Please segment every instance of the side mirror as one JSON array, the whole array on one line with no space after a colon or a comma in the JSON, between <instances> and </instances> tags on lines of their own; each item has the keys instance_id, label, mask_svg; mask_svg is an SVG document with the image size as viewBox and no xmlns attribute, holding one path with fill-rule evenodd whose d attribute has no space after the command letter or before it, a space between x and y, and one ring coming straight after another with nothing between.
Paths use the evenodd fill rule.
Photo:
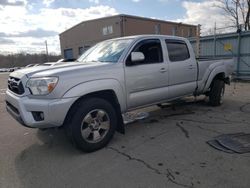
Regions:
<instances>
[{"instance_id":1,"label":"side mirror","mask_svg":"<svg viewBox=\"0 0 250 188\"><path fill-rule=\"evenodd\" d=\"M138 62L146 60L145 59L145 57L143 53L141 52L132 52L131 55L131 61L134 62Z\"/></svg>"}]
</instances>

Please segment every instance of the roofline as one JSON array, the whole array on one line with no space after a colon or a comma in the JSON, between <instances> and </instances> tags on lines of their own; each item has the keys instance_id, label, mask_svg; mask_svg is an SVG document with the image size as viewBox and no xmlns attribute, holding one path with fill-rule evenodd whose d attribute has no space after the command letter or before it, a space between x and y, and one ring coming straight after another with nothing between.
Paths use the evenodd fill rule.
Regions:
<instances>
[{"instance_id":1,"label":"roofline","mask_svg":"<svg viewBox=\"0 0 250 188\"><path fill-rule=\"evenodd\" d=\"M176 22L163 20L151 18L139 16L123 14L116 14L116 15L104 17L88 20L83 21L75 25L64 31L60 33L59 32L59 36L64 33L84 23L95 21L97 21L111 18L120 17L125 17L138 19L150 21L155 21L163 23L167 23L179 25L180 24L184 26L190 26L197 27L197 25L187 24L180 22Z\"/></svg>"},{"instance_id":2,"label":"roofline","mask_svg":"<svg viewBox=\"0 0 250 188\"><path fill-rule=\"evenodd\" d=\"M60 35L78 26L84 23L95 21L101 20L109 18L120 17L120 14L115 15L111 16L97 18L83 21L73 26L59 34Z\"/></svg>"},{"instance_id":3,"label":"roofline","mask_svg":"<svg viewBox=\"0 0 250 188\"><path fill-rule=\"evenodd\" d=\"M148 20L154 21L166 23L176 24L176 25L180 24L186 26L191 26L196 27L199 25L185 24L187 23L177 22L164 20L153 18L144 17L140 16L131 15L123 14L119 14L119 16L129 17L130 18L134 18L139 19L146 20L150 21Z\"/></svg>"},{"instance_id":4,"label":"roofline","mask_svg":"<svg viewBox=\"0 0 250 188\"><path fill-rule=\"evenodd\" d=\"M153 34L145 34L141 35L134 35L122 37L118 37L105 40L103 41L111 41L123 39L136 39L151 38L156 38L154 37L163 38L176 39L183 40L187 40L187 38L178 36L167 35Z\"/></svg>"}]
</instances>

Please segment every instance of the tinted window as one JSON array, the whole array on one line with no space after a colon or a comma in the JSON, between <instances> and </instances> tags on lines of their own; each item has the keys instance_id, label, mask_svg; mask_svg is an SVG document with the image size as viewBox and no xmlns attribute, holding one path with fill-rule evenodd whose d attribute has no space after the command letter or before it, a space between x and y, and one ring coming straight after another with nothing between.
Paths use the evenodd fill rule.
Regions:
<instances>
[{"instance_id":1,"label":"tinted window","mask_svg":"<svg viewBox=\"0 0 250 188\"><path fill-rule=\"evenodd\" d=\"M144 62L145 64L154 63L159 63L163 62L163 60L162 49L160 40L156 39L148 39L150 40L145 40L140 42L136 45L132 51L133 52L142 52L144 54L145 58ZM129 56L128 61L131 61L131 57L130 58Z\"/></svg>"},{"instance_id":2,"label":"tinted window","mask_svg":"<svg viewBox=\"0 0 250 188\"><path fill-rule=\"evenodd\" d=\"M170 40L169 42L168 40L166 41L169 57L170 61L174 62L177 61L182 61L186 60L190 58L190 56L187 45L184 42L180 41L174 41Z\"/></svg>"}]
</instances>

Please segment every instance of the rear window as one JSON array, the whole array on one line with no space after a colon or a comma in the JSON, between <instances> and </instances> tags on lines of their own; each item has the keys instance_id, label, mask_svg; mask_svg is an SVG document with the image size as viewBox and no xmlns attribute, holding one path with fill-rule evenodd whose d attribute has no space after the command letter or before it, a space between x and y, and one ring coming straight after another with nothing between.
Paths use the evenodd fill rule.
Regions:
<instances>
[{"instance_id":1,"label":"rear window","mask_svg":"<svg viewBox=\"0 0 250 188\"><path fill-rule=\"evenodd\" d=\"M185 42L172 40L166 40L166 43L168 51L170 61L174 62L179 61L183 61L189 59L190 57L189 51L187 46Z\"/></svg>"}]
</instances>

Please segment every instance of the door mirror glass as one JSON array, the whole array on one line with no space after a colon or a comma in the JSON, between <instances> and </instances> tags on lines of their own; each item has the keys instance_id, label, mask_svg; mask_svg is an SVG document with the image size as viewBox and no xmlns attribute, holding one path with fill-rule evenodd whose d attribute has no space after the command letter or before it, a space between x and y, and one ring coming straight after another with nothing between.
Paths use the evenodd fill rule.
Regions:
<instances>
[{"instance_id":1,"label":"door mirror glass","mask_svg":"<svg viewBox=\"0 0 250 188\"><path fill-rule=\"evenodd\" d=\"M141 62L145 60L145 57L143 53L141 52L132 52L131 55L131 61L134 62Z\"/></svg>"}]
</instances>

